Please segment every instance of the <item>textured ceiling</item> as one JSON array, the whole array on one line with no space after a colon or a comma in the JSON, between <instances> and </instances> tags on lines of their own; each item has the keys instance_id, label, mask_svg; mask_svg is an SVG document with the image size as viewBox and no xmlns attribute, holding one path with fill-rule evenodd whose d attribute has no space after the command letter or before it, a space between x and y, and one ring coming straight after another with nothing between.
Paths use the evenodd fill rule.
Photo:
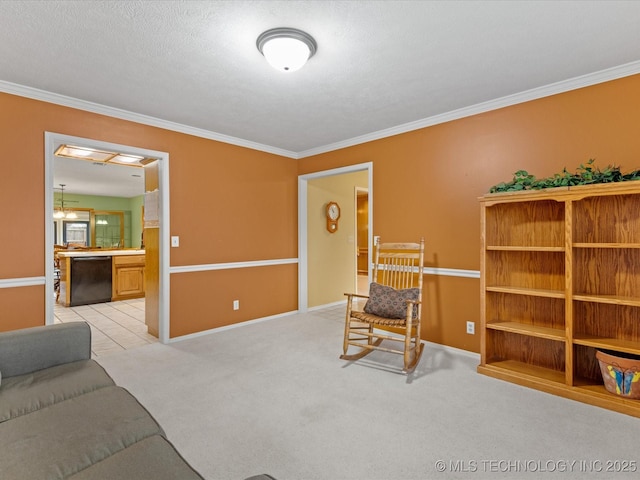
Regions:
<instances>
[{"instance_id":1,"label":"textured ceiling","mask_svg":"<svg viewBox=\"0 0 640 480\"><path fill-rule=\"evenodd\" d=\"M0 82L34 88L167 121L281 151L295 158L335 144L540 87L640 61L640 1L147 1L0 1L0 6ZM255 47L256 37L268 28L291 26L307 31L318 42L318 52L301 71L285 75L271 68Z\"/></svg>"}]
</instances>

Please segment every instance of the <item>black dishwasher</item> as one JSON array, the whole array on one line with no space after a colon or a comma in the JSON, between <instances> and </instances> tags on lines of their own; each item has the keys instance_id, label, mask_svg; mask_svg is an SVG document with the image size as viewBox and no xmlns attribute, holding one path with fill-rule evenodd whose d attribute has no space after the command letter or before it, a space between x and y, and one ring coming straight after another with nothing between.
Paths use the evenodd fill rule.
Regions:
<instances>
[{"instance_id":1,"label":"black dishwasher","mask_svg":"<svg viewBox=\"0 0 640 480\"><path fill-rule=\"evenodd\" d=\"M92 256L90 257L76 257L71 259L71 279L70 306L84 305L89 304L107 302L111 301L112 289L112 256Z\"/></svg>"}]
</instances>

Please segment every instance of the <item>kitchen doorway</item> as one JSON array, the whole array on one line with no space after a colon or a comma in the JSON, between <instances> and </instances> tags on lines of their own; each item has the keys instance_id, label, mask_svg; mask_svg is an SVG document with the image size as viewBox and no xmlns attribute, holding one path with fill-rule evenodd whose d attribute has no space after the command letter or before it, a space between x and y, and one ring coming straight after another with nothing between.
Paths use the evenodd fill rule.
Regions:
<instances>
[{"instance_id":1,"label":"kitchen doorway","mask_svg":"<svg viewBox=\"0 0 640 480\"><path fill-rule=\"evenodd\" d=\"M54 291L54 224L53 219L54 205L53 201L55 152L62 145L73 145L77 147L112 152L118 152L124 155L140 156L150 160L144 165L145 179L145 201L146 205L144 223L146 255L150 255L149 260L155 265L156 275L147 278L148 283L145 296L146 322L152 332L151 324L155 324L155 332L162 343L168 343L169 339L169 204L169 153L49 132L45 132L45 289L47 293L45 302L46 324L54 324L54 297L48 293ZM148 190L147 171L153 179L154 188Z\"/></svg>"}]
</instances>

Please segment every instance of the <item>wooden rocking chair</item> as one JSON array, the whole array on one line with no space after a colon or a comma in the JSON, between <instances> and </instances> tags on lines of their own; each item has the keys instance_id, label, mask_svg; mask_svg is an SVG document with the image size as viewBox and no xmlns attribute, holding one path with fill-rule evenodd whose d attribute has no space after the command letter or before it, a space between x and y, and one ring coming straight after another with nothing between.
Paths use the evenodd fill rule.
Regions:
<instances>
[{"instance_id":1,"label":"wooden rocking chair","mask_svg":"<svg viewBox=\"0 0 640 480\"><path fill-rule=\"evenodd\" d=\"M423 346L420 336L421 311L423 276L424 238L418 243L381 243L378 238L375 247L372 282L368 296L348 293L344 340L342 359L353 361L357 360L376 350L404 355L404 365L403 372L408 374L414 371L421 357ZM402 343L402 349L397 349L380 346L384 339ZM366 298L367 302L361 312L356 307L354 298ZM360 347L360 351L352 355L347 354L349 346Z\"/></svg>"}]
</instances>

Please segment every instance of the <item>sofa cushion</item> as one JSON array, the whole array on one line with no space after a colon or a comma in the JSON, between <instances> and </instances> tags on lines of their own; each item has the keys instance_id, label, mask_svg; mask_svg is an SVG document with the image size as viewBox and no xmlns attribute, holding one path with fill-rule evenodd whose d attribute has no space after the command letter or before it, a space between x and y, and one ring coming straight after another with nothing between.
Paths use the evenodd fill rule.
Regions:
<instances>
[{"instance_id":1,"label":"sofa cushion","mask_svg":"<svg viewBox=\"0 0 640 480\"><path fill-rule=\"evenodd\" d=\"M62 479L87 468L148 437L159 434L164 435L163 430L148 412L131 394L121 387L109 386L55 404L0 424L0 471L5 479Z\"/></svg>"},{"instance_id":2,"label":"sofa cushion","mask_svg":"<svg viewBox=\"0 0 640 480\"><path fill-rule=\"evenodd\" d=\"M108 386L114 385L114 381L98 363L93 360L82 360L45 369L22 375L5 378L0 387L0 422L26 414L83 394Z\"/></svg>"},{"instance_id":3,"label":"sofa cushion","mask_svg":"<svg viewBox=\"0 0 640 480\"><path fill-rule=\"evenodd\" d=\"M91 331L89 325L85 322L70 322L66 323L2 332L0 336L0 369L3 373L4 378L20 375L62 364L91 359Z\"/></svg>"},{"instance_id":4,"label":"sofa cushion","mask_svg":"<svg viewBox=\"0 0 640 480\"><path fill-rule=\"evenodd\" d=\"M69 477L70 480L93 480L98 479L121 480L178 480L204 480L201 476L187 463L167 439L159 435L155 435L144 439L85 469Z\"/></svg>"}]
</instances>

